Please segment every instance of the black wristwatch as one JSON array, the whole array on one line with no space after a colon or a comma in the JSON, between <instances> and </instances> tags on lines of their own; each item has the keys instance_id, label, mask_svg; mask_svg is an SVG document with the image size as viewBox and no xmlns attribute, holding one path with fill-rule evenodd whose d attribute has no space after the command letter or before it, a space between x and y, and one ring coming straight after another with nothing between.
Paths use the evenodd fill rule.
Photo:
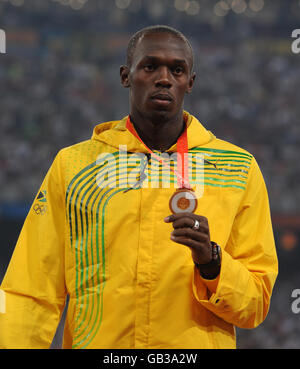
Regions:
<instances>
[{"instance_id":1,"label":"black wristwatch","mask_svg":"<svg viewBox=\"0 0 300 369\"><path fill-rule=\"evenodd\" d=\"M220 246L216 243L212 241L211 240L212 250L212 258L210 262L203 264L201 264L194 262L196 267L200 270L201 268L201 271L208 269L210 269L214 267L222 265L221 264L221 250Z\"/></svg>"}]
</instances>

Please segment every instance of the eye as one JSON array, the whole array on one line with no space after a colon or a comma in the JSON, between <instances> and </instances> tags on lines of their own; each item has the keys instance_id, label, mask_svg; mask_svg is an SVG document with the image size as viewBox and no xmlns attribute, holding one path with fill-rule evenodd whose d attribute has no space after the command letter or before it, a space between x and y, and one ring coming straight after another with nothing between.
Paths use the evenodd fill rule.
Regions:
<instances>
[{"instance_id":1,"label":"eye","mask_svg":"<svg viewBox=\"0 0 300 369\"><path fill-rule=\"evenodd\" d=\"M144 65L144 70L148 72L150 72L154 71L155 67L153 64L148 64Z\"/></svg>"},{"instance_id":2,"label":"eye","mask_svg":"<svg viewBox=\"0 0 300 369\"><path fill-rule=\"evenodd\" d=\"M173 68L173 73L176 75L181 75L183 72L183 68L179 66L175 66L177 67Z\"/></svg>"}]
</instances>

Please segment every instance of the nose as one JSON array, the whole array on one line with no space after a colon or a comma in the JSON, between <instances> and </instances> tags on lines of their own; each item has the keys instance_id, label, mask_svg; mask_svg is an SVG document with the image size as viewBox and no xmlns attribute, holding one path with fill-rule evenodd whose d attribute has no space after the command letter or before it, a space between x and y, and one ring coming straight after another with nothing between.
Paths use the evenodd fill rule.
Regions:
<instances>
[{"instance_id":1,"label":"nose","mask_svg":"<svg viewBox=\"0 0 300 369\"><path fill-rule=\"evenodd\" d=\"M172 86L171 77L169 69L165 66L161 66L161 67L157 69L157 72L155 82L155 86L158 87L162 87L169 88Z\"/></svg>"}]
</instances>

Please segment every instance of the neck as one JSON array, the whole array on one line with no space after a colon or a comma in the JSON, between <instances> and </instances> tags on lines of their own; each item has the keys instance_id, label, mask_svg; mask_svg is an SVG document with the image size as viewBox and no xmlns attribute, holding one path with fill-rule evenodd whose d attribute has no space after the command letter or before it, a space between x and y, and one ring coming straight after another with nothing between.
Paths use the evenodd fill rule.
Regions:
<instances>
[{"instance_id":1,"label":"neck","mask_svg":"<svg viewBox=\"0 0 300 369\"><path fill-rule=\"evenodd\" d=\"M180 136L184 130L185 126L182 111L180 114L172 119L168 120L155 120L155 122L151 119L147 119L146 117L142 117L137 114L130 114L131 121L139 136L147 147L148 147L152 150L165 151L175 144Z\"/></svg>"}]
</instances>

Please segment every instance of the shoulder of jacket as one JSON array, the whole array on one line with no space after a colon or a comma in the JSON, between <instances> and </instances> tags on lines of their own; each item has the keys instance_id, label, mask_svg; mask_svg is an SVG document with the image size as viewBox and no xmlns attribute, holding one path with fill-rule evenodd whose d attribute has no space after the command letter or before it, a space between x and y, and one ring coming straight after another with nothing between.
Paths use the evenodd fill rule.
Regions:
<instances>
[{"instance_id":1,"label":"shoulder of jacket","mask_svg":"<svg viewBox=\"0 0 300 369\"><path fill-rule=\"evenodd\" d=\"M58 154L62 155L67 154L71 152L78 151L85 149L90 145L91 145L91 139L87 139L89 140L86 140L73 144L69 146L63 147L65 148L60 149Z\"/></svg>"},{"instance_id":2,"label":"shoulder of jacket","mask_svg":"<svg viewBox=\"0 0 300 369\"><path fill-rule=\"evenodd\" d=\"M201 152L205 154L205 155L222 156L229 158L230 156L243 158L248 162L252 164L255 160L254 155L248 151L236 145L224 140L219 139L215 137L207 144L202 146L194 147L191 151Z\"/></svg>"},{"instance_id":3,"label":"shoulder of jacket","mask_svg":"<svg viewBox=\"0 0 300 369\"><path fill-rule=\"evenodd\" d=\"M213 147L218 150L226 152L226 151L238 154L241 154L246 156L250 159L254 158L254 155L245 149L239 146L224 140L217 138L216 139L212 141Z\"/></svg>"}]
</instances>

